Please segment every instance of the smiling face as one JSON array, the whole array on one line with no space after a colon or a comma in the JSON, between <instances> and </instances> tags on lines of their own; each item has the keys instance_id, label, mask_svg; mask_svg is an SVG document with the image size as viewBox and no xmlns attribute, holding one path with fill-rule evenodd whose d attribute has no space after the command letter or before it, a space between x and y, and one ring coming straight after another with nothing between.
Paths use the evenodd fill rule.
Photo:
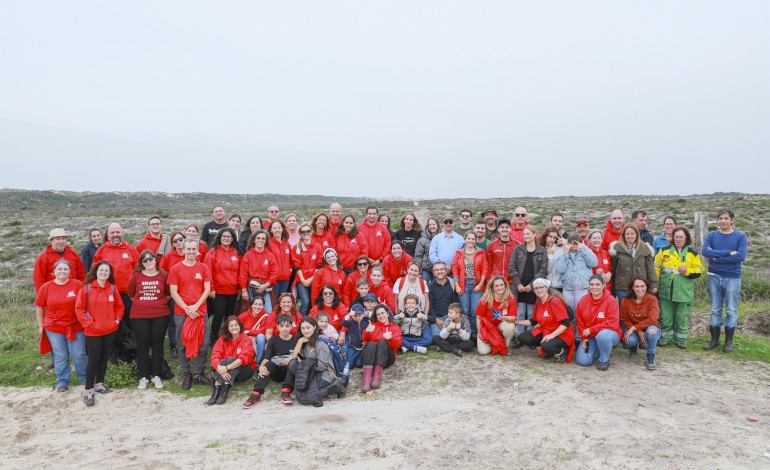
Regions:
<instances>
[{"instance_id":1,"label":"smiling face","mask_svg":"<svg viewBox=\"0 0 770 470\"><path fill-rule=\"evenodd\" d=\"M160 219L158 218L153 218L148 221L148 227L149 231L153 236L157 237L160 233L162 229L162 224Z\"/></svg>"},{"instance_id":2,"label":"smiling face","mask_svg":"<svg viewBox=\"0 0 770 470\"><path fill-rule=\"evenodd\" d=\"M291 216L286 219L285 224L286 222L287 228L291 231L297 230L298 220L295 216Z\"/></svg>"},{"instance_id":3,"label":"smiling face","mask_svg":"<svg viewBox=\"0 0 770 470\"><path fill-rule=\"evenodd\" d=\"M379 216L378 221L384 226L389 228L389 219L387 215L384 214Z\"/></svg>"},{"instance_id":4,"label":"smiling face","mask_svg":"<svg viewBox=\"0 0 770 470\"><path fill-rule=\"evenodd\" d=\"M589 291L594 298L600 298L603 294L604 288L604 284L600 280L596 279L591 279L589 282Z\"/></svg>"},{"instance_id":5,"label":"smiling face","mask_svg":"<svg viewBox=\"0 0 770 470\"><path fill-rule=\"evenodd\" d=\"M466 247L470 247L475 246L476 240L477 238L475 233L470 231L468 232L467 232L464 239Z\"/></svg>"},{"instance_id":6,"label":"smiling face","mask_svg":"<svg viewBox=\"0 0 770 470\"><path fill-rule=\"evenodd\" d=\"M526 243L530 243L534 241L535 240L535 236L534 231L527 226L522 232L523 238L525 242Z\"/></svg>"},{"instance_id":7,"label":"smiling face","mask_svg":"<svg viewBox=\"0 0 770 470\"><path fill-rule=\"evenodd\" d=\"M228 222L229 227L235 230L236 230L240 229L241 223L241 221L239 217L232 217Z\"/></svg>"},{"instance_id":8,"label":"smiling face","mask_svg":"<svg viewBox=\"0 0 770 470\"><path fill-rule=\"evenodd\" d=\"M675 227L676 225L675 221L670 218L668 218L664 220L664 225L663 225L665 233L670 235Z\"/></svg>"},{"instance_id":9,"label":"smiling face","mask_svg":"<svg viewBox=\"0 0 770 470\"><path fill-rule=\"evenodd\" d=\"M533 290L535 294L538 298L542 300L547 299L548 295L548 289L545 285L541 284L536 285L538 286L533 286Z\"/></svg>"},{"instance_id":10,"label":"smiling face","mask_svg":"<svg viewBox=\"0 0 770 470\"><path fill-rule=\"evenodd\" d=\"M324 315L318 315L316 319L318 326L319 330L324 331L327 327L329 323L329 319L328 316Z\"/></svg>"},{"instance_id":11,"label":"smiling face","mask_svg":"<svg viewBox=\"0 0 770 470\"><path fill-rule=\"evenodd\" d=\"M550 224L554 226L558 229L561 230L563 226L564 221L563 216L559 215L553 215L551 219Z\"/></svg>"},{"instance_id":12,"label":"smiling face","mask_svg":"<svg viewBox=\"0 0 770 470\"><path fill-rule=\"evenodd\" d=\"M53 250L60 253L64 251L67 245L67 236L60 236L49 239Z\"/></svg>"},{"instance_id":13,"label":"smiling face","mask_svg":"<svg viewBox=\"0 0 770 470\"><path fill-rule=\"evenodd\" d=\"M519 228L523 227L528 221L528 214L526 209L522 207L517 207L514 212L514 218L513 220L515 225Z\"/></svg>"},{"instance_id":14,"label":"smiling face","mask_svg":"<svg viewBox=\"0 0 770 470\"><path fill-rule=\"evenodd\" d=\"M323 232L323 231L328 225L328 219L326 215L320 215L316 220L316 227L318 231L319 232Z\"/></svg>"},{"instance_id":15,"label":"smiling face","mask_svg":"<svg viewBox=\"0 0 770 470\"><path fill-rule=\"evenodd\" d=\"M96 275L97 280L104 281L108 280L110 276L111 272L111 269L109 265L105 263L106 264L102 264L97 268Z\"/></svg>"},{"instance_id":16,"label":"smiling face","mask_svg":"<svg viewBox=\"0 0 770 470\"><path fill-rule=\"evenodd\" d=\"M241 328L237 321L233 320L232 320L228 323L227 328L228 330L233 337L233 338L237 337L240 333L241 332Z\"/></svg>"},{"instance_id":17,"label":"smiling face","mask_svg":"<svg viewBox=\"0 0 770 470\"><path fill-rule=\"evenodd\" d=\"M65 281L69 279L71 269L67 264L63 263L58 263L54 269L54 274L56 278L60 281Z\"/></svg>"},{"instance_id":18,"label":"smiling face","mask_svg":"<svg viewBox=\"0 0 770 470\"><path fill-rule=\"evenodd\" d=\"M335 223L339 221L341 217L341 213L342 209L340 204L336 203L334 203L330 205L330 210L329 212L331 220L335 222Z\"/></svg>"},{"instance_id":19,"label":"smiling face","mask_svg":"<svg viewBox=\"0 0 770 470\"><path fill-rule=\"evenodd\" d=\"M93 244L97 246L101 243L102 239L102 235L100 231L98 230L92 230L90 233L90 240Z\"/></svg>"},{"instance_id":20,"label":"smiling face","mask_svg":"<svg viewBox=\"0 0 770 470\"><path fill-rule=\"evenodd\" d=\"M280 215L280 211L277 205L272 205L268 207L268 216L270 220L276 220L278 219Z\"/></svg>"},{"instance_id":21,"label":"smiling face","mask_svg":"<svg viewBox=\"0 0 770 470\"><path fill-rule=\"evenodd\" d=\"M717 218L717 225L721 231L728 231L731 229L733 222L733 218L727 213L721 213Z\"/></svg>"},{"instance_id":22,"label":"smiling face","mask_svg":"<svg viewBox=\"0 0 770 470\"><path fill-rule=\"evenodd\" d=\"M172 245L179 254L183 253L183 243L185 239L181 234L177 233L172 240Z\"/></svg>"},{"instance_id":23,"label":"smiling face","mask_svg":"<svg viewBox=\"0 0 770 470\"><path fill-rule=\"evenodd\" d=\"M249 225L249 230L253 233L258 230L262 227L262 223L260 219L257 217L255 217L250 220Z\"/></svg>"},{"instance_id":24,"label":"smiling face","mask_svg":"<svg viewBox=\"0 0 770 470\"><path fill-rule=\"evenodd\" d=\"M284 297L280 300L279 305L279 307L283 313L288 313L291 311L293 304L292 300L288 297Z\"/></svg>"},{"instance_id":25,"label":"smiling face","mask_svg":"<svg viewBox=\"0 0 770 470\"><path fill-rule=\"evenodd\" d=\"M336 266L337 264L338 258L337 254L333 251L327 251L325 255L324 254L324 259L327 265L332 266Z\"/></svg>"},{"instance_id":26,"label":"smiling face","mask_svg":"<svg viewBox=\"0 0 770 470\"><path fill-rule=\"evenodd\" d=\"M483 223L477 223L474 227L473 233L474 233L477 241L483 241L486 237L486 225Z\"/></svg>"},{"instance_id":27,"label":"smiling face","mask_svg":"<svg viewBox=\"0 0 770 470\"><path fill-rule=\"evenodd\" d=\"M188 240L190 239L184 241L183 247L183 251L185 255L185 259L189 261L195 260L199 253L199 247L198 243L194 240Z\"/></svg>"},{"instance_id":28,"label":"smiling face","mask_svg":"<svg viewBox=\"0 0 770 470\"><path fill-rule=\"evenodd\" d=\"M624 223L624 215L622 211L616 209L616 210L612 211L611 216L611 223L613 227L616 231L620 230Z\"/></svg>"},{"instance_id":29,"label":"smiling face","mask_svg":"<svg viewBox=\"0 0 770 470\"><path fill-rule=\"evenodd\" d=\"M624 239L627 245L630 246L634 245L636 243L637 237L636 231L629 227L627 227L624 231Z\"/></svg>"},{"instance_id":30,"label":"smiling face","mask_svg":"<svg viewBox=\"0 0 770 470\"><path fill-rule=\"evenodd\" d=\"M602 234L599 232L594 232L591 236L589 241L591 245L594 250L598 250L601 246L602 242Z\"/></svg>"},{"instance_id":31,"label":"smiling face","mask_svg":"<svg viewBox=\"0 0 770 470\"><path fill-rule=\"evenodd\" d=\"M414 264L410 264L407 270L408 277L409 277L411 281L413 281L417 279L420 275L421 270L418 266Z\"/></svg>"},{"instance_id":32,"label":"smiling face","mask_svg":"<svg viewBox=\"0 0 770 470\"><path fill-rule=\"evenodd\" d=\"M428 222L428 229L429 233L435 234L438 230L438 225L436 221L432 219L431 218Z\"/></svg>"},{"instance_id":33,"label":"smiling face","mask_svg":"<svg viewBox=\"0 0 770 470\"><path fill-rule=\"evenodd\" d=\"M308 322L303 321L300 326L301 333L303 337L308 338L312 336L314 332L316 327Z\"/></svg>"},{"instance_id":34,"label":"smiling face","mask_svg":"<svg viewBox=\"0 0 770 470\"><path fill-rule=\"evenodd\" d=\"M576 226L576 232L580 235L582 239L585 239L588 234L590 230L590 229L588 224L581 224Z\"/></svg>"},{"instance_id":35,"label":"smiling face","mask_svg":"<svg viewBox=\"0 0 770 470\"><path fill-rule=\"evenodd\" d=\"M301 237L304 244L309 244L312 238L312 228L308 225L304 224L299 228L299 233Z\"/></svg>"},{"instance_id":36,"label":"smiling face","mask_svg":"<svg viewBox=\"0 0 770 470\"><path fill-rule=\"evenodd\" d=\"M383 275L381 271L377 270L373 270L370 274L370 278L373 285L377 286L381 283L383 279Z\"/></svg>"},{"instance_id":37,"label":"smiling face","mask_svg":"<svg viewBox=\"0 0 770 470\"><path fill-rule=\"evenodd\" d=\"M644 282L640 280L637 280L633 282L632 288L636 297L641 299L645 294L647 290L647 286Z\"/></svg>"},{"instance_id":38,"label":"smiling face","mask_svg":"<svg viewBox=\"0 0 770 470\"><path fill-rule=\"evenodd\" d=\"M326 305L332 305L335 299L335 293L333 290L329 289L323 289L322 292L322 296L323 300Z\"/></svg>"},{"instance_id":39,"label":"smiling face","mask_svg":"<svg viewBox=\"0 0 770 470\"><path fill-rule=\"evenodd\" d=\"M414 216L410 214L409 214L404 217L404 228L406 231L410 231L413 229L414 225Z\"/></svg>"},{"instance_id":40,"label":"smiling face","mask_svg":"<svg viewBox=\"0 0 770 470\"><path fill-rule=\"evenodd\" d=\"M505 292L506 288L506 284L504 280L502 279L496 279L493 284L492 289L494 294L498 297L502 296Z\"/></svg>"},{"instance_id":41,"label":"smiling face","mask_svg":"<svg viewBox=\"0 0 770 470\"><path fill-rule=\"evenodd\" d=\"M256 297L253 302L251 308L253 317L254 316L258 316L264 309L264 299L261 297Z\"/></svg>"},{"instance_id":42,"label":"smiling face","mask_svg":"<svg viewBox=\"0 0 770 470\"><path fill-rule=\"evenodd\" d=\"M221 206L215 206L213 209L213 217L216 222L220 224L224 223L225 212L223 207Z\"/></svg>"},{"instance_id":43,"label":"smiling face","mask_svg":"<svg viewBox=\"0 0 770 470\"><path fill-rule=\"evenodd\" d=\"M116 223L112 223L108 228L108 233L107 231L108 238L111 244L115 246L121 245L123 241L123 230L121 226Z\"/></svg>"},{"instance_id":44,"label":"smiling face","mask_svg":"<svg viewBox=\"0 0 770 470\"><path fill-rule=\"evenodd\" d=\"M254 241L254 246L259 250L263 249L264 248L267 241L267 235L263 233L259 233L255 236Z\"/></svg>"},{"instance_id":45,"label":"smiling face","mask_svg":"<svg viewBox=\"0 0 770 470\"><path fill-rule=\"evenodd\" d=\"M220 243L222 247L227 248L233 243L233 238L231 233L227 231L223 232L220 239Z\"/></svg>"},{"instance_id":46,"label":"smiling face","mask_svg":"<svg viewBox=\"0 0 770 470\"><path fill-rule=\"evenodd\" d=\"M198 231L196 227L194 226L190 226L186 228L185 233L187 238L197 238L198 236Z\"/></svg>"},{"instance_id":47,"label":"smiling face","mask_svg":"<svg viewBox=\"0 0 770 470\"><path fill-rule=\"evenodd\" d=\"M391 253L395 259L400 259L403 253L403 247L399 244L393 244L391 247Z\"/></svg>"},{"instance_id":48,"label":"smiling face","mask_svg":"<svg viewBox=\"0 0 770 470\"><path fill-rule=\"evenodd\" d=\"M389 314L388 312L385 308L381 307L376 310L376 317L378 322L385 324L389 323Z\"/></svg>"},{"instance_id":49,"label":"smiling face","mask_svg":"<svg viewBox=\"0 0 770 470\"><path fill-rule=\"evenodd\" d=\"M686 244L687 237L684 231L680 230L675 230L673 233L673 241L676 248L680 250L684 248Z\"/></svg>"},{"instance_id":50,"label":"smiling face","mask_svg":"<svg viewBox=\"0 0 770 470\"><path fill-rule=\"evenodd\" d=\"M270 232L272 236L276 239L281 239L281 237L283 233L283 228L282 224L278 221L275 221L271 223L270 228Z\"/></svg>"},{"instance_id":51,"label":"smiling face","mask_svg":"<svg viewBox=\"0 0 770 470\"><path fill-rule=\"evenodd\" d=\"M500 236L503 240L508 240L511 232L511 226L507 223L501 223L497 229Z\"/></svg>"},{"instance_id":52,"label":"smiling face","mask_svg":"<svg viewBox=\"0 0 770 470\"><path fill-rule=\"evenodd\" d=\"M152 271L156 269L157 262L154 256L152 256L146 255L141 261L142 266L144 270Z\"/></svg>"},{"instance_id":53,"label":"smiling face","mask_svg":"<svg viewBox=\"0 0 770 470\"><path fill-rule=\"evenodd\" d=\"M366 214L366 219L369 224L372 225L377 222L378 213L377 209L367 209Z\"/></svg>"},{"instance_id":54,"label":"smiling face","mask_svg":"<svg viewBox=\"0 0 770 470\"><path fill-rule=\"evenodd\" d=\"M355 226L355 222L353 218L349 216L345 217L342 223L344 231L348 234Z\"/></svg>"},{"instance_id":55,"label":"smiling face","mask_svg":"<svg viewBox=\"0 0 770 470\"><path fill-rule=\"evenodd\" d=\"M434 264L433 269L432 271L436 279L440 280L444 279L446 275L447 269L446 265L442 263L436 263L438 264Z\"/></svg>"}]
</instances>

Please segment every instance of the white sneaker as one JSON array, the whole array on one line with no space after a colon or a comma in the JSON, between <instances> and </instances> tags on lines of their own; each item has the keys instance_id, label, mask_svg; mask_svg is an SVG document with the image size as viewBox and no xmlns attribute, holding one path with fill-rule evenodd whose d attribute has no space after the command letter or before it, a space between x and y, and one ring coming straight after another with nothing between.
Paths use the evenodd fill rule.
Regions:
<instances>
[{"instance_id":1,"label":"white sneaker","mask_svg":"<svg viewBox=\"0 0 770 470\"><path fill-rule=\"evenodd\" d=\"M400 348L402 353L405 353L409 350L405 347L403 346Z\"/></svg>"},{"instance_id":2,"label":"white sneaker","mask_svg":"<svg viewBox=\"0 0 770 470\"><path fill-rule=\"evenodd\" d=\"M415 352L419 353L424 355L427 354L427 347L417 346L415 348Z\"/></svg>"},{"instance_id":3,"label":"white sneaker","mask_svg":"<svg viewBox=\"0 0 770 470\"><path fill-rule=\"evenodd\" d=\"M160 389L164 388L164 385L160 377L158 376L154 376L151 380L153 384L156 389Z\"/></svg>"},{"instance_id":4,"label":"white sneaker","mask_svg":"<svg viewBox=\"0 0 770 470\"><path fill-rule=\"evenodd\" d=\"M143 377L139 380L138 389L143 390L147 388L148 380L147 378Z\"/></svg>"}]
</instances>

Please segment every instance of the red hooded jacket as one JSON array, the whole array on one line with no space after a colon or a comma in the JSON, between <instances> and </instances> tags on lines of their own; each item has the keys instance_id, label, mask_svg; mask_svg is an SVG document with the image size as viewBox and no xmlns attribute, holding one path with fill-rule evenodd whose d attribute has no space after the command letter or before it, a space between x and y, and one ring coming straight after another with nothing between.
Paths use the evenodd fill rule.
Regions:
<instances>
[{"instance_id":1,"label":"red hooded jacket","mask_svg":"<svg viewBox=\"0 0 770 470\"><path fill-rule=\"evenodd\" d=\"M266 329L267 321L269 314L263 310L258 316L253 317L251 308L239 314L238 317L242 324L244 329L244 333L250 336L256 336L260 334L264 334Z\"/></svg>"},{"instance_id":2,"label":"red hooded jacket","mask_svg":"<svg viewBox=\"0 0 770 470\"><path fill-rule=\"evenodd\" d=\"M333 234L330 230L325 230L321 236L314 232L311 239L313 244L318 244L321 248L322 252L328 248L336 248L336 243L335 238Z\"/></svg>"},{"instance_id":3,"label":"red hooded jacket","mask_svg":"<svg viewBox=\"0 0 770 470\"><path fill-rule=\"evenodd\" d=\"M540 334L547 335L552 333L560 326L562 321L569 319L569 317L566 306L560 298L550 295L546 302L536 301L532 320L539 325L531 330L532 335L536 336ZM568 346L567 362L571 362L572 357L574 350L573 346L574 342L574 332L570 325L559 336Z\"/></svg>"},{"instance_id":4,"label":"red hooded jacket","mask_svg":"<svg viewBox=\"0 0 770 470\"><path fill-rule=\"evenodd\" d=\"M473 288L481 287L482 292L485 287L484 283L486 283L489 269L487 256L485 250L477 249L474 255L474 261L473 261L476 278L476 282ZM460 249L455 252L452 263L452 274L456 281L456 285L460 287L461 293L465 291L466 271L464 263L464 249Z\"/></svg>"},{"instance_id":5,"label":"red hooded jacket","mask_svg":"<svg viewBox=\"0 0 770 470\"><path fill-rule=\"evenodd\" d=\"M508 268L511 256L515 247L518 243L512 240L504 244L501 239L497 238L489 244L486 251L489 270L488 274L488 278L498 275L503 275L509 284L513 281L508 272Z\"/></svg>"},{"instance_id":6,"label":"red hooded jacket","mask_svg":"<svg viewBox=\"0 0 770 470\"><path fill-rule=\"evenodd\" d=\"M291 249L292 268L301 270L304 278L306 280L313 276L315 272L322 263L322 250L318 244L312 243L307 244L299 243ZM296 283L300 282L298 276L294 282ZM299 248L301 244L303 248Z\"/></svg>"},{"instance_id":7,"label":"red hooded jacket","mask_svg":"<svg viewBox=\"0 0 770 470\"><path fill-rule=\"evenodd\" d=\"M384 278L383 282L387 282L391 288L399 278L406 276L409 263L413 261L413 257L404 252L399 260L395 259L392 254L385 255L381 266L383 270Z\"/></svg>"},{"instance_id":8,"label":"red hooded jacket","mask_svg":"<svg viewBox=\"0 0 770 470\"><path fill-rule=\"evenodd\" d=\"M241 257L232 246L228 251L220 246L215 250L209 250L206 255L204 262L209 266L212 281L211 292L226 295L238 294L239 283L240 265L242 261Z\"/></svg>"},{"instance_id":9,"label":"red hooded jacket","mask_svg":"<svg viewBox=\"0 0 770 470\"><path fill-rule=\"evenodd\" d=\"M357 258L362 255L367 255L368 251L368 244L365 237L360 234L353 238L350 238L347 233L343 233L335 238L336 248L341 266L345 269L355 269L355 263Z\"/></svg>"},{"instance_id":10,"label":"red hooded jacket","mask_svg":"<svg viewBox=\"0 0 770 470\"><path fill-rule=\"evenodd\" d=\"M365 330L362 334L362 342L377 342L381 339L383 339L384 332L389 331L392 335L391 339L386 340L389 346L395 354L402 344L402 332L400 327L391 321L386 325L376 321L369 324L374 326L374 331L370 332Z\"/></svg>"},{"instance_id":11,"label":"red hooded jacket","mask_svg":"<svg viewBox=\"0 0 770 470\"><path fill-rule=\"evenodd\" d=\"M109 242L101 246L95 253L93 263L94 265L102 260L107 260L112 267L116 287L121 294L127 294L128 281L133 271L137 266L139 262L139 254L133 246L124 241L120 245L116 246Z\"/></svg>"},{"instance_id":12,"label":"red hooded jacket","mask_svg":"<svg viewBox=\"0 0 770 470\"><path fill-rule=\"evenodd\" d=\"M608 250L611 243L620 239L624 226L622 226L620 230L616 231L613 226L611 220L607 220L606 227L603 233L603 239L601 247L604 250Z\"/></svg>"},{"instance_id":13,"label":"red hooded jacket","mask_svg":"<svg viewBox=\"0 0 770 470\"><path fill-rule=\"evenodd\" d=\"M291 249L288 243L284 240L279 241L274 238L269 239L268 247L269 251L273 254L277 262L278 276L277 281L287 281L290 279L292 271L291 258Z\"/></svg>"},{"instance_id":14,"label":"red hooded jacket","mask_svg":"<svg viewBox=\"0 0 770 470\"><path fill-rule=\"evenodd\" d=\"M594 299L590 292L581 299L578 303L575 314L578 327L578 332L584 340L595 337L598 332L605 329L614 330L618 335L619 340L622 335L622 331L619 325L619 313L617 301L612 295L605 291L600 299ZM585 329L589 329L590 333L587 337L582 334Z\"/></svg>"},{"instance_id":15,"label":"red hooded jacket","mask_svg":"<svg viewBox=\"0 0 770 470\"><path fill-rule=\"evenodd\" d=\"M344 303L348 306L350 306L351 301L359 295L356 286L358 280L362 277L359 271L355 269L347 278L343 290L342 299ZM371 286L371 279L370 280L368 270L367 272L367 278Z\"/></svg>"},{"instance_id":16,"label":"red hooded jacket","mask_svg":"<svg viewBox=\"0 0 770 470\"><path fill-rule=\"evenodd\" d=\"M241 289L245 289L248 287L250 280L257 280L262 283L266 282L272 286L278 279L278 265L274 255L268 250L264 248L262 252L258 252L254 249L250 249L244 256L241 263L239 278L239 284Z\"/></svg>"},{"instance_id":17,"label":"red hooded jacket","mask_svg":"<svg viewBox=\"0 0 770 470\"><path fill-rule=\"evenodd\" d=\"M336 271L327 265L326 265L316 271L311 286L311 303L315 302L324 285L332 285L339 296L342 292L346 278L344 271L340 267Z\"/></svg>"},{"instance_id":18,"label":"red hooded jacket","mask_svg":"<svg viewBox=\"0 0 770 470\"><path fill-rule=\"evenodd\" d=\"M396 308L395 297L390 286L388 286L384 280L378 285L380 286L375 286L370 283L370 292L377 296L379 303L385 303L391 310L391 312L396 312Z\"/></svg>"},{"instance_id":19,"label":"red hooded jacket","mask_svg":"<svg viewBox=\"0 0 770 470\"><path fill-rule=\"evenodd\" d=\"M319 312L326 312L329 318L329 324L333 326L338 332L341 331L342 321L347 313L346 305L340 301L336 309L330 306L324 305L320 310L316 304L309 312L309 316L315 318Z\"/></svg>"},{"instance_id":20,"label":"red hooded jacket","mask_svg":"<svg viewBox=\"0 0 770 470\"><path fill-rule=\"evenodd\" d=\"M87 336L104 336L117 330L124 313L124 305L118 290L107 281L104 287L100 287L95 279L88 285L82 286L78 292L76 302L75 312L84 329Z\"/></svg>"},{"instance_id":21,"label":"red hooded jacket","mask_svg":"<svg viewBox=\"0 0 770 470\"><path fill-rule=\"evenodd\" d=\"M213 347L210 360L211 365L214 370L219 366L222 360L232 357L241 360L241 366L249 366L252 370L256 370L255 353L252 342L249 336L241 333L238 337L232 340L228 340L223 336L219 338Z\"/></svg>"},{"instance_id":22,"label":"red hooded jacket","mask_svg":"<svg viewBox=\"0 0 770 470\"><path fill-rule=\"evenodd\" d=\"M52 246L48 245L47 247L37 258L34 265L33 276L33 282L36 293L44 283L55 279L53 272L53 265L57 260L64 259L70 263L70 278L77 280L82 282L85 278L84 266L78 254L71 248L67 245L61 254L53 250Z\"/></svg>"},{"instance_id":23,"label":"red hooded jacket","mask_svg":"<svg viewBox=\"0 0 770 470\"><path fill-rule=\"evenodd\" d=\"M365 221L357 227L359 232L366 240L368 248L368 257L375 260L381 260L389 253L391 241L391 237L388 229L378 222L371 226Z\"/></svg>"}]
</instances>

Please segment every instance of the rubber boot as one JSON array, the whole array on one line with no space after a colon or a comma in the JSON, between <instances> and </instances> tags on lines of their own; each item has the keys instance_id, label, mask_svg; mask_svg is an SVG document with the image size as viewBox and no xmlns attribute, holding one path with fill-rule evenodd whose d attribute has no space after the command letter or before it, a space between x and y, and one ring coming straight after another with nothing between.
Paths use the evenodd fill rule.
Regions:
<instances>
[{"instance_id":1,"label":"rubber boot","mask_svg":"<svg viewBox=\"0 0 770 470\"><path fill-rule=\"evenodd\" d=\"M712 350L716 348L719 344L720 334L720 326L710 326L711 339L710 343L703 347L704 350Z\"/></svg>"},{"instance_id":2,"label":"rubber boot","mask_svg":"<svg viewBox=\"0 0 770 470\"><path fill-rule=\"evenodd\" d=\"M733 336L736 328L725 328L725 343L723 348L723 352L728 353L733 352Z\"/></svg>"},{"instance_id":3,"label":"rubber boot","mask_svg":"<svg viewBox=\"0 0 770 470\"><path fill-rule=\"evenodd\" d=\"M212 388L212 393L210 397L206 403L205 403L207 406L214 405L216 402L219 395L221 391L222 386L220 385L214 385Z\"/></svg>"},{"instance_id":4,"label":"rubber boot","mask_svg":"<svg viewBox=\"0 0 770 470\"><path fill-rule=\"evenodd\" d=\"M371 386L373 375L373 370L372 366L363 366L363 382L362 391L367 392L371 391Z\"/></svg>"},{"instance_id":5,"label":"rubber boot","mask_svg":"<svg viewBox=\"0 0 770 470\"><path fill-rule=\"evenodd\" d=\"M383 372L383 367L379 365L375 365L374 368L372 381L371 386L372 389L376 389L380 388L382 374Z\"/></svg>"},{"instance_id":6,"label":"rubber boot","mask_svg":"<svg viewBox=\"0 0 770 470\"><path fill-rule=\"evenodd\" d=\"M228 397L230 389L231 389L231 385L227 384L225 384L222 388L216 400L216 405L224 405Z\"/></svg>"}]
</instances>

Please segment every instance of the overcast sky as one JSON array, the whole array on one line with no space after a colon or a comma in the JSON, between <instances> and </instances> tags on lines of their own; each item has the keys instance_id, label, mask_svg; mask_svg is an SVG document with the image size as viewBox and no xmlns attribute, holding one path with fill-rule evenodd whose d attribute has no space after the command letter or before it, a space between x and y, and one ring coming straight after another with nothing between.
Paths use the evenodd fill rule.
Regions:
<instances>
[{"instance_id":1,"label":"overcast sky","mask_svg":"<svg viewBox=\"0 0 770 470\"><path fill-rule=\"evenodd\" d=\"M220 2L186 1L117 2L5 1L0 8L0 150L3 163L0 187L66 190L321 194L346 196L489 197L627 194L687 194L729 191L768 193L770 146L770 1L728 1L392 1L260 2L252 0Z\"/></svg>"}]
</instances>

